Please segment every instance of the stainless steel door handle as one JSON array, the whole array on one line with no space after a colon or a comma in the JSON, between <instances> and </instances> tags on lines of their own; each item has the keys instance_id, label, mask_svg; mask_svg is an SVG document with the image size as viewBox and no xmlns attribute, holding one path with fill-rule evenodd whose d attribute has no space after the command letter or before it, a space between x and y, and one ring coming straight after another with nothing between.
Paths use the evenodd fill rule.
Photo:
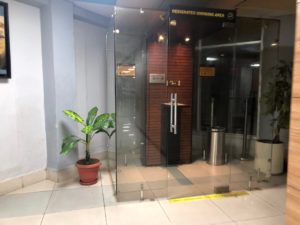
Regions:
<instances>
[{"instance_id":1,"label":"stainless steel door handle","mask_svg":"<svg viewBox=\"0 0 300 225\"><path fill-rule=\"evenodd\" d=\"M173 130L173 93L171 93L170 100L170 131L172 134Z\"/></svg>"},{"instance_id":2,"label":"stainless steel door handle","mask_svg":"<svg viewBox=\"0 0 300 225\"><path fill-rule=\"evenodd\" d=\"M177 93L175 93L174 96L174 134L177 134L177 117L178 113L177 112Z\"/></svg>"},{"instance_id":3,"label":"stainless steel door handle","mask_svg":"<svg viewBox=\"0 0 300 225\"><path fill-rule=\"evenodd\" d=\"M177 93L171 93L170 102L170 133L178 134L177 133Z\"/></svg>"}]
</instances>

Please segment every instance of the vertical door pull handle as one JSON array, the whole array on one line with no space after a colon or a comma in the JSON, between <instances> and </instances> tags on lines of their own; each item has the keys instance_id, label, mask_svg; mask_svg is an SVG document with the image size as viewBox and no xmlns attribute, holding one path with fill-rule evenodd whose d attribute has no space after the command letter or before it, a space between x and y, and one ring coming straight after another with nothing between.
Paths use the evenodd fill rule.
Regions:
<instances>
[{"instance_id":1,"label":"vertical door pull handle","mask_svg":"<svg viewBox=\"0 0 300 225\"><path fill-rule=\"evenodd\" d=\"M173 93L171 93L170 100L170 133L174 132L173 131Z\"/></svg>"},{"instance_id":2,"label":"vertical door pull handle","mask_svg":"<svg viewBox=\"0 0 300 225\"><path fill-rule=\"evenodd\" d=\"M178 119L177 118L178 114L177 112L178 108L177 105L178 107L177 102L177 93L175 93L174 96L174 134L177 134L177 123Z\"/></svg>"}]
</instances>

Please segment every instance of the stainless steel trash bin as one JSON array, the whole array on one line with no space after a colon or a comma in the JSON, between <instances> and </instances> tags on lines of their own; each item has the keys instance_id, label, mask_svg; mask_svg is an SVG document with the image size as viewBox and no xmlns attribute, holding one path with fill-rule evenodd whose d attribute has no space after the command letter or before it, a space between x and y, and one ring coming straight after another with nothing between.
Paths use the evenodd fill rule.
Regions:
<instances>
[{"instance_id":1,"label":"stainless steel trash bin","mask_svg":"<svg viewBox=\"0 0 300 225\"><path fill-rule=\"evenodd\" d=\"M221 165L225 164L225 128L221 127L215 127L211 129L210 142L210 151L209 155L208 164L215 165Z\"/></svg>"}]
</instances>

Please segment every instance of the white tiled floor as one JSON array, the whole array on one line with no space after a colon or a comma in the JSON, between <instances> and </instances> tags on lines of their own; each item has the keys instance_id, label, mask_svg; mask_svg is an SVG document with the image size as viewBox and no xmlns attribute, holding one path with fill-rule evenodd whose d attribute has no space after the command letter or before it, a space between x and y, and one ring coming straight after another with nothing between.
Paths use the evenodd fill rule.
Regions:
<instances>
[{"instance_id":1,"label":"white tiled floor","mask_svg":"<svg viewBox=\"0 0 300 225\"><path fill-rule=\"evenodd\" d=\"M55 184L49 181L45 181L22 189L8 195L0 196L0 225L83 225L87 224L94 225L172 225L170 224L179 225L284 225L285 190L287 189L283 186L250 192L248 196L226 198L211 200L202 200L189 202L175 203L170 203L166 199L148 200L143 201L117 202L107 173L102 172L102 179L95 185L88 187L81 186L75 181L70 181L63 184Z\"/></svg>"},{"instance_id":2,"label":"white tiled floor","mask_svg":"<svg viewBox=\"0 0 300 225\"><path fill-rule=\"evenodd\" d=\"M106 223L106 220L104 207L98 207L96 208L86 209L70 211L66 211L55 213L46 213L41 224L46 225L87 225L85 224L94 225L102 225Z\"/></svg>"},{"instance_id":3,"label":"white tiled floor","mask_svg":"<svg viewBox=\"0 0 300 225\"><path fill-rule=\"evenodd\" d=\"M271 206L267 203L261 199L257 197L251 193L251 194L247 196L243 196L236 198L225 198L212 200L214 204L233 220L236 221L240 221L260 218L269 217L280 215L280 211L277 209Z\"/></svg>"},{"instance_id":4,"label":"white tiled floor","mask_svg":"<svg viewBox=\"0 0 300 225\"><path fill-rule=\"evenodd\" d=\"M175 203L171 204L166 200L160 202L164 210L169 217L172 223L177 225L194 224L204 225L209 224L224 224L233 221L224 213L212 202L208 200L195 201L191 202L181 203Z\"/></svg>"},{"instance_id":5,"label":"white tiled floor","mask_svg":"<svg viewBox=\"0 0 300 225\"><path fill-rule=\"evenodd\" d=\"M250 176L252 180L251 184L253 188L261 187L265 188L273 186L279 186L286 183L286 176L273 176L271 182L257 182L258 179L256 171L254 169L254 161L248 161L232 160L230 164L218 166L212 166L201 160L198 160L193 163L167 167L153 166L149 167L133 164L118 166L118 190L121 192L132 192L140 189L140 185L143 184L144 190L152 190L153 192L159 189L168 189L168 196L173 198L195 195L199 195L213 193L216 186L226 186L230 185L230 190L244 190L248 188ZM105 176L104 181L107 185L107 180ZM262 174L259 179L264 178ZM139 157L137 161L140 161Z\"/></svg>"},{"instance_id":6,"label":"white tiled floor","mask_svg":"<svg viewBox=\"0 0 300 225\"><path fill-rule=\"evenodd\" d=\"M259 197L267 202L267 203L281 211L283 213L285 213L285 209L286 193L286 188L283 186L279 186L279 187L271 189L265 189L261 190L253 191L253 194Z\"/></svg>"},{"instance_id":7,"label":"white tiled floor","mask_svg":"<svg viewBox=\"0 0 300 225\"><path fill-rule=\"evenodd\" d=\"M157 201L151 202L146 202L131 204L124 204L106 207L107 224L116 225L116 224L123 225L142 225L140 224L149 225L167 225L171 224L166 215Z\"/></svg>"},{"instance_id":8,"label":"white tiled floor","mask_svg":"<svg viewBox=\"0 0 300 225\"><path fill-rule=\"evenodd\" d=\"M1 219L0 220L0 225L34 225L40 225L43 217L43 215L37 215L33 216L17 217L12 217Z\"/></svg>"},{"instance_id":9,"label":"white tiled floor","mask_svg":"<svg viewBox=\"0 0 300 225\"><path fill-rule=\"evenodd\" d=\"M283 225L285 221L284 216L276 216L274 217L264 218L255 220L241 221L236 224L240 225Z\"/></svg>"}]
</instances>

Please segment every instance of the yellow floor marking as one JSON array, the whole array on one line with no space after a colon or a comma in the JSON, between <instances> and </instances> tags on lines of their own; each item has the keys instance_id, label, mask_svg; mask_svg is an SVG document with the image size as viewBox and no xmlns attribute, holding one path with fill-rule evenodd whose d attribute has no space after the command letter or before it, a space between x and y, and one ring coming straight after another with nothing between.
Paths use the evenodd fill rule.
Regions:
<instances>
[{"instance_id":1,"label":"yellow floor marking","mask_svg":"<svg viewBox=\"0 0 300 225\"><path fill-rule=\"evenodd\" d=\"M219 194L213 194L197 196L187 197L180 198L168 199L169 203L189 202L192 201L201 200L210 199L214 199L230 197L237 197L242 196L249 195L249 193L245 191L241 191L239 192L234 192Z\"/></svg>"}]
</instances>

